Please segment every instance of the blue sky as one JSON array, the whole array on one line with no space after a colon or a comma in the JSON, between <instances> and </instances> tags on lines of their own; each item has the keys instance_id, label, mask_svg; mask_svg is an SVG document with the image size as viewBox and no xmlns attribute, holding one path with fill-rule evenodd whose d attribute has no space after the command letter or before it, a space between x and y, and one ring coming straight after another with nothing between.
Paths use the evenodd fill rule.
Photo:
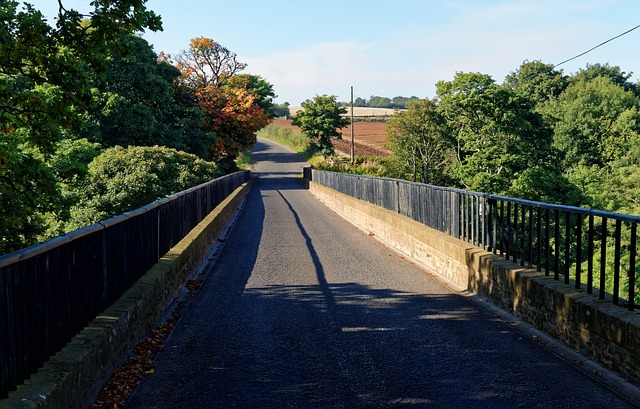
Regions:
<instances>
[{"instance_id":1,"label":"blue sky","mask_svg":"<svg viewBox=\"0 0 640 409\"><path fill-rule=\"evenodd\" d=\"M187 48L191 38L202 36L211 38L238 54L239 60L249 65L245 72L261 76L274 85L278 102L288 102L294 105L320 94L337 95L339 100L348 101L351 85L356 96L367 98L372 95L434 97L436 81L452 79L456 72L479 72L491 75L499 83L525 60L540 60L546 63L557 64L631 28L640 24L640 1L636 0L356 0L310 0L288 1L241 0L235 1L201 0L148 0L147 6L162 16L164 32L142 34L157 50L172 54ZM560 67L568 74L591 63L607 63L620 66L624 72L636 72L632 80L640 80L640 28ZM57 0L29 0L47 16L55 16ZM87 11L88 0L63 0L66 7Z\"/></svg>"}]
</instances>

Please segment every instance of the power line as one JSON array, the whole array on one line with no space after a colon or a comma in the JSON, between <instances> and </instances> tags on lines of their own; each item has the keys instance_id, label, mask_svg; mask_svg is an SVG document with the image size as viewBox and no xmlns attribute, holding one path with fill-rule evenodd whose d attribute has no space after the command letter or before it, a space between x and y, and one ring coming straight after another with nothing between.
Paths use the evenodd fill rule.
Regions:
<instances>
[{"instance_id":1,"label":"power line","mask_svg":"<svg viewBox=\"0 0 640 409\"><path fill-rule=\"evenodd\" d=\"M640 25L638 25L626 31L603 42L577 55L552 66L545 70L532 74L524 79L525 81L536 77L543 74L550 72L559 66L573 60L578 58L604 45L637 29L640 28Z\"/></svg>"},{"instance_id":2,"label":"power line","mask_svg":"<svg viewBox=\"0 0 640 409\"><path fill-rule=\"evenodd\" d=\"M599 44L586 51L583 52L573 57L554 65L554 68L573 60L578 58L598 48L607 43L625 35L639 28L640 28L640 24L626 31Z\"/></svg>"}]
</instances>

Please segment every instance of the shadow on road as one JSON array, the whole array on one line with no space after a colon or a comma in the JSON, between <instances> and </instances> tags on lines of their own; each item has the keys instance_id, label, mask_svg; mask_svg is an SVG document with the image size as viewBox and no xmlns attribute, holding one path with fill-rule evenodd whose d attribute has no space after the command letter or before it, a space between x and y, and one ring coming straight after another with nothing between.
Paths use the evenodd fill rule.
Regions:
<instances>
[{"instance_id":1,"label":"shadow on road","mask_svg":"<svg viewBox=\"0 0 640 409\"><path fill-rule=\"evenodd\" d=\"M325 276L324 269L316 251L315 250L311 239L301 222L300 217L291 204L280 191L277 192L288 207L294 217L297 226L305 240L306 245L315 268L317 278L321 291L325 297L328 308L331 310L335 309L335 301L332 294Z\"/></svg>"},{"instance_id":2,"label":"shadow on road","mask_svg":"<svg viewBox=\"0 0 640 409\"><path fill-rule=\"evenodd\" d=\"M172 338L164 364L159 363L136 398L137 408L412 408L569 408L634 407L617 396L603 391L601 386L510 328L504 323L441 286L417 284L422 288L414 290L410 285L394 287L378 275L399 273L383 260L377 274L366 274L366 285L346 273L342 282L330 282L327 276L337 281L339 276L325 256L325 266L310 235L293 205L297 192L286 192L306 187L295 171L300 158L295 155L275 153L266 144L258 142L252 153L257 162L271 161L294 165L258 174L240 218L219 261ZM292 251L312 260L299 270L304 284L286 275L291 266L283 262ZM286 234L289 239L265 252L261 247L262 236L274 227L269 236L277 240ZM269 216L278 218L280 224L265 227L265 200ZM276 229L294 224L300 234ZM255 269L260 271L262 281L251 282ZM255 265L259 257L261 262L279 260L275 264ZM345 269L364 269L351 263ZM411 265L398 260L404 270Z\"/></svg>"}]
</instances>

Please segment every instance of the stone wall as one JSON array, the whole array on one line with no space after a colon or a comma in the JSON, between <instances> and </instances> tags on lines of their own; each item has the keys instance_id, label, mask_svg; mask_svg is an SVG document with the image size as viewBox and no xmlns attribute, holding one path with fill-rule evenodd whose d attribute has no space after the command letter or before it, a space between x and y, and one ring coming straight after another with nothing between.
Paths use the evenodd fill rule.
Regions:
<instances>
[{"instance_id":1,"label":"stone wall","mask_svg":"<svg viewBox=\"0 0 640 409\"><path fill-rule=\"evenodd\" d=\"M399 250L450 281L476 294L572 347L581 353L635 382L640 382L640 314L612 304L610 299L600 300L595 296L532 270L521 267L500 257L433 229L402 215L356 199L310 181L309 188L312 194L347 220L391 246Z\"/></svg>"}]
</instances>

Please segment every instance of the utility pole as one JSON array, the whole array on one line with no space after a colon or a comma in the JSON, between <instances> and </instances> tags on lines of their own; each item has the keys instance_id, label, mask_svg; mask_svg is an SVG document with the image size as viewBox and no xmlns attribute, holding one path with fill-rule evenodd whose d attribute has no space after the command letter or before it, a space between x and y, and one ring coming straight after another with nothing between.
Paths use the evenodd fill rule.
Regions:
<instances>
[{"instance_id":1,"label":"utility pole","mask_svg":"<svg viewBox=\"0 0 640 409\"><path fill-rule=\"evenodd\" d=\"M353 90L353 86L351 86L351 164L354 165L355 163L355 151L354 132L354 105Z\"/></svg>"}]
</instances>

